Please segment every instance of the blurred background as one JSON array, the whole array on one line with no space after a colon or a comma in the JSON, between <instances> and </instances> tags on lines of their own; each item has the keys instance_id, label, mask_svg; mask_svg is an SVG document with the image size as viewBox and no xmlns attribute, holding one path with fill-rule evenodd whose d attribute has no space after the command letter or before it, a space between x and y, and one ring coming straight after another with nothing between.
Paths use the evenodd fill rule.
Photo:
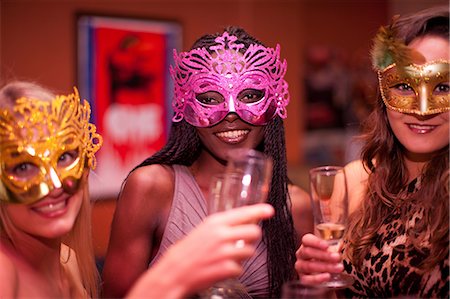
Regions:
<instances>
[{"instance_id":1,"label":"blurred background","mask_svg":"<svg viewBox=\"0 0 450 299\"><path fill-rule=\"evenodd\" d=\"M164 63L157 59L147 61L153 70L158 67L162 79L167 79L171 48L179 50L188 50L197 38L206 33L218 32L228 25L240 26L267 46L281 45L281 56L288 60L288 70L285 78L289 84L291 98L285 123L286 129L289 174L292 180L303 188L308 189L307 170L311 167L327 164L343 164L358 157L359 145L353 138L358 134L360 121L366 117L376 93L376 77L372 71L369 56L371 41L380 25L387 24L394 14L405 14L436 5L448 5L448 0L122 0L0 0L0 84L15 79L34 80L61 93L70 93L75 85L80 86L80 96L93 102L93 116L99 120L105 115L96 91L104 78L95 66L95 48L88 45L91 28L83 27L82 16L118 17L156 25L160 23L169 25L163 36L171 35L162 55L166 57ZM95 193L94 230L96 254L100 257L105 253L116 193L121 183L113 183L114 188L106 194ZM122 109L113 114L109 135L122 139L123 145L112 144L106 145L129 153L140 140L122 138L132 135L123 130L123 125L130 122L135 128L147 119L134 123L137 114L128 115L128 122L119 120L121 115L127 119L127 113L138 113L130 110ZM149 110L141 110L139 116L153 115L154 126L161 126L159 139L150 146L138 147L142 150L134 156L133 163L157 150L163 143L168 130L167 123L170 118L170 111L162 112L156 117L154 106L146 106ZM163 91L154 87L154 92L162 94L152 96L164 110L170 102L170 79L159 83ZM128 67L128 54L109 59ZM131 98L144 104L146 100L128 90ZM116 92L118 101L126 104L129 98ZM95 184L105 190L109 179L100 179L101 183ZM121 73L110 63L110 71L120 77ZM149 137L153 131L140 130L140 135ZM122 45L133 45L133 40L122 40ZM113 40L105 36L105 44ZM138 49L145 55L145 46ZM104 169L104 173L111 173L112 169ZM98 82L91 78L99 75ZM105 130L101 122L99 131ZM122 135L114 131L114 123L117 129ZM107 97L107 101L112 101L112 96Z\"/></svg>"}]
</instances>

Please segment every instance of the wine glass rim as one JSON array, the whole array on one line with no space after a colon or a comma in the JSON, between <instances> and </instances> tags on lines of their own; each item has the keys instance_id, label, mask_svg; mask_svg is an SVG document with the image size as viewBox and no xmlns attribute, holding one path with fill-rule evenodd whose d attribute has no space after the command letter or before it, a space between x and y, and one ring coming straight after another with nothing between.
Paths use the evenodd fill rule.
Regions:
<instances>
[{"instance_id":1,"label":"wine glass rim","mask_svg":"<svg viewBox=\"0 0 450 299\"><path fill-rule=\"evenodd\" d=\"M264 152L249 148L237 148L233 149L230 149L227 154L227 159L229 159L235 157L246 156L250 158L259 159L270 159L270 157L266 154Z\"/></svg>"},{"instance_id":2,"label":"wine glass rim","mask_svg":"<svg viewBox=\"0 0 450 299\"><path fill-rule=\"evenodd\" d=\"M330 175L344 170L344 167L342 166L328 165L324 166L321 166L310 169L309 172L310 174L319 173L326 175Z\"/></svg>"}]
</instances>

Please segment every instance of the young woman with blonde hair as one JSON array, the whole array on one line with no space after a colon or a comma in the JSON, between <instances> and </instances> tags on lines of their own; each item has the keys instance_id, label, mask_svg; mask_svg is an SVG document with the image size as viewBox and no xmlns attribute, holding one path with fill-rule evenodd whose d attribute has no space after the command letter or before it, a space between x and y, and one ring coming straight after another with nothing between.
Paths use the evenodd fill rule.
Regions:
<instances>
[{"instance_id":1,"label":"young woman with blonde hair","mask_svg":"<svg viewBox=\"0 0 450 299\"><path fill-rule=\"evenodd\" d=\"M95 298L99 296L100 281L94 261L91 234L91 209L87 180L90 170L95 167L95 154L102 144L102 140L94 125L89 122L90 108L87 101L81 101L77 91L67 96L59 96L36 84L28 82L12 82L0 89L0 264L1 298ZM273 216L273 209L268 205L262 204L217 214L207 218L204 223L168 250L166 255L150 270L143 273L125 296L129 298L181 298L208 287L218 281L237 276L243 271L241 261L253 255L255 251L254 241L261 237L261 230L254 222ZM245 240L245 246L235 247L236 240ZM203 244L202 248L196 248L199 241Z\"/></svg>"}]
</instances>

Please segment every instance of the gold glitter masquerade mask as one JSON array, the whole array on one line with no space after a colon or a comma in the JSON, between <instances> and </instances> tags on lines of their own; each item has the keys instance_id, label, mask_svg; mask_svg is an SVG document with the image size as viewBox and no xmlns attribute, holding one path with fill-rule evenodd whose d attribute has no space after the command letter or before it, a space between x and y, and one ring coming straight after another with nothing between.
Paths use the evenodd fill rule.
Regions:
<instances>
[{"instance_id":1,"label":"gold glitter masquerade mask","mask_svg":"<svg viewBox=\"0 0 450 299\"><path fill-rule=\"evenodd\" d=\"M399 39L396 36L395 24L397 17L394 17L392 24L385 27L381 27L377 35L374 39L374 45L372 51L372 64L378 75L380 92L384 103L386 107L397 112L421 115L428 115L440 113L450 110L449 73L450 61L446 60L438 60L425 63L425 58L418 52L410 48Z\"/></svg>"},{"instance_id":2,"label":"gold glitter masquerade mask","mask_svg":"<svg viewBox=\"0 0 450 299\"><path fill-rule=\"evenodd\" d=\"M394 64L390 65L384 70L378 72L379 82L381 94L384 102L387 107L392 110L404 113L411 113L419 115L428 115L440 113L450 110L449 75L449 61L433 61L422 65L413 64L406 66L401 70Z\"/></svg>"},{"instance_id":3,"label":"gold glitter masquerade mask","mask_svg":"<svg viewBox=\"0 0 450 299\"><path fill-rule=\"evenodd\" d=\"M30 204L41 199L54 189L63 187L66 192L73 193L77 190L85 167L94 169L96 165L95 154L101 146L102 138L96 131L95 124L89 123L90 107L87 101L81 102L76 87L74 93L67 96L58 96L50 102L27 98L18 99L12 109L0 109L0 155L1 159L0 168L0 179L8 194L0 198L9 202Z\"/></svg>"}]
</instances>

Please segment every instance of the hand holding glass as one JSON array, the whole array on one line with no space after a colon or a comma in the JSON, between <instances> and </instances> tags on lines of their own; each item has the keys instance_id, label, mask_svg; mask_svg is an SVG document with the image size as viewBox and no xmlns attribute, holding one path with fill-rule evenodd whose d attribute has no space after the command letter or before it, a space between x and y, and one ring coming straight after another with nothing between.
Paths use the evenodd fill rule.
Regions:
<instances>
[{"instance_id":1,"label":"hand holding glass","mask_svg":"<svg viewBox=\"0 0 450 299\"><path fill-rule=\"evenodd\" d=\"M312 204L314 215L315 229L321 238L325 240L329 243L331 250L337 251L340 247L340 243L345 231L348 213L348 203L346 177L343 167L335 166L325 166L321 167L310 169L310 189ZM353 278L349 275L342 273L336 274L332 273L330 281L325 283L326 287L339 288L347 287L353 283Z\"/></svg>"}]
</instances>

